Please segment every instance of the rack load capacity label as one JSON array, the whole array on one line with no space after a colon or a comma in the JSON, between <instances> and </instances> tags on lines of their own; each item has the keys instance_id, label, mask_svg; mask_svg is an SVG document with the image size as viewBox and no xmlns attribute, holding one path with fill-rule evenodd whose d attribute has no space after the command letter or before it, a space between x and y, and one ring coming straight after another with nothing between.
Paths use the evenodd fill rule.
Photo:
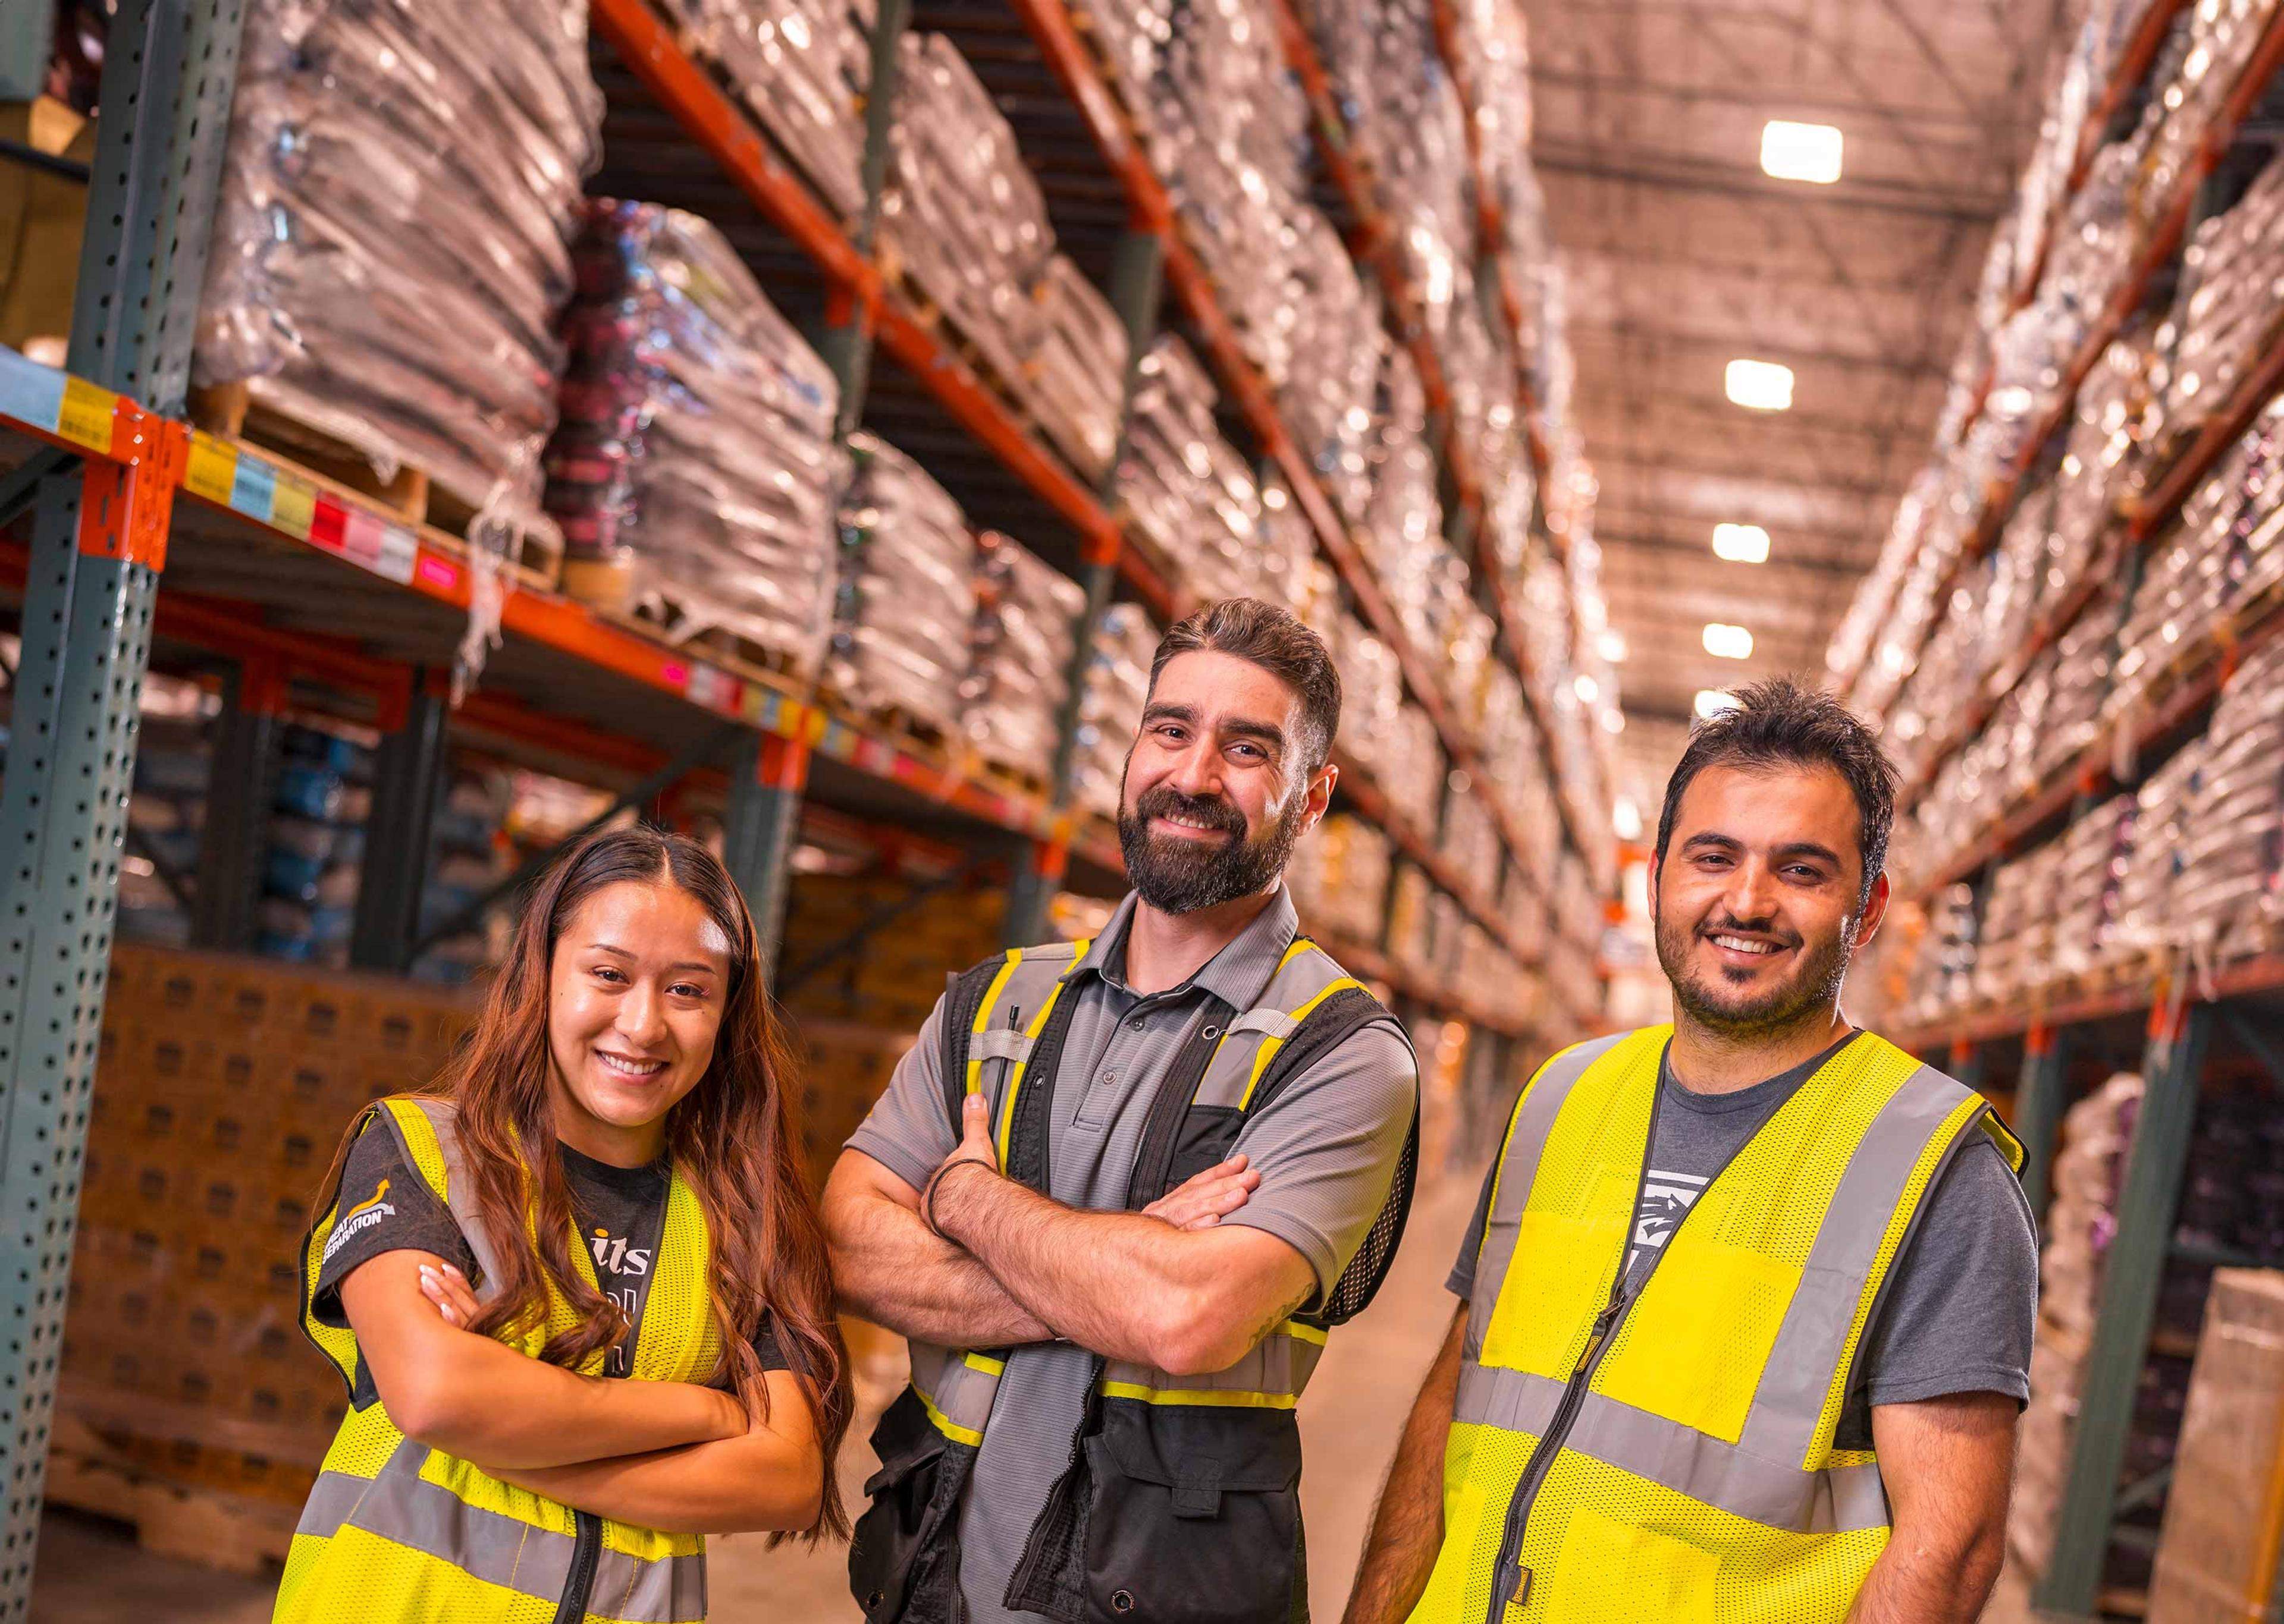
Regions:
<instances>
[{"instance_id":1,"label":"rack load capacity label","mask_svg":"<svg viewBox=\"0 0 2284 1624\"><path fill-rule=\"evenodd\" d=\"M32 360L13 349L0 346L0 419L12 420L104 457L112 455L115 412L121 397L87 381Z\"/></svg>"}]
</instances>

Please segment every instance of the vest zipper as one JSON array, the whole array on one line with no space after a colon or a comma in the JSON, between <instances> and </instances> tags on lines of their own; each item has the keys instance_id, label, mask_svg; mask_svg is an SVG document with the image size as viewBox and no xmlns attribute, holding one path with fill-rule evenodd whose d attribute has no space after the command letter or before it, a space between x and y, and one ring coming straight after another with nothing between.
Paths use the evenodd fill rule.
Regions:
<instances>
[{"instance_id":1,"label":"vest zipper","mask_svg":"<svg viewBox=\"0 0 2284 1624\"><path fill-rule=\"evenodd\" d=\"M1486 1624L1497 1624L1506 1604L1527 1605L1532 1581L1532 1573L1520 1564L1527 1524L1535 1499L1558 1456L1592 1383L1592 1375L1628 1308L1640 1293L1627 1292L1628 1266L1655 1139L1655 1125L1664 1087L1662 1050L1644 1141L1643 1159L1608 1299L1592 1323L1547 1427L1527 1462L1508 1509L1492 1580ZM1651 1258L1643 1277L1644 1285L1672 1240L1671 1235Z\"/></svg>"},{"instance_id":2,"label":"vest zipper","mask_svg":"<svg viewBox=\"0 0 2284 1624\"><path fill-rule=\"evenodd\" d=\"M567 1579L552 1624L581 1624L587 1612L602 1545L603 1524L601 1518L585 1511L575 1511L575 1547Z\"/></svg>"}]
</instances>

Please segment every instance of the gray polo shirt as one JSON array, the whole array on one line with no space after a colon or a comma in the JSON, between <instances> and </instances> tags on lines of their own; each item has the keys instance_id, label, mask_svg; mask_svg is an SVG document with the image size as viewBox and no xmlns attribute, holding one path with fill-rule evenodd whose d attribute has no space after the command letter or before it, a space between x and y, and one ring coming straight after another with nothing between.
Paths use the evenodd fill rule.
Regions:
<instances>
[{"instance_id":1,"label":"gray polo shirt","mask_svg":"<svg viewBox=\"0 0 2284 1624\"><path fill-rule=\"evenodd\" d=\"M1208 994L1240 1011L1253 1007L1297 930L1295 909L1282 886L1265 910L1185 985L1143 998L1124 983L1125 941L1137 899L1130 894L1073 976L1064 996L1077 998L1052 1098L1048 1163L1052 1196L1072 1207L1122 1209L1146 1118L1166 1068L1201 1019ZM1262 1186L1224 1223L1259 1229L1288 1243L1311 1265L1321 1290L1335 1282L1368 1231L1388 1191L1417 1101L1414 1058L1392 1021L1374 1023L1300 1073L1246 1124L1237 1145L1262 1173ZM1087 1350L1060 1343L1019 1347L1009 1359L961 1512L961 1589L974 1624L1034 1620L1003 1604L1008 1581L1052 1484L1065 1470L1085 1405L1092 1357ZM919 1188L957 1144L941 1087L940 1001L880 1099L848 1144Z\"/></svg>"}]
</instances>

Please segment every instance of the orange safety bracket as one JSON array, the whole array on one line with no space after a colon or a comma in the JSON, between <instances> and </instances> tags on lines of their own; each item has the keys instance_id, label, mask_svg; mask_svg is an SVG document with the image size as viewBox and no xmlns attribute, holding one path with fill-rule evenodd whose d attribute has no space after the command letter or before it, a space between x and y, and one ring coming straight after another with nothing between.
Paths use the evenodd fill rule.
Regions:
<instances>
[{"instance_id":1,"label":"orange safety bracket","mask_svg":"<svg viewBox=\"0 0 2284 1624\"><path fill-rule=\"evenodd\" d=\"M771 733L763 735L757 761L756 779L763 786L798 793L805 790L811 752L808 741Z\"/></svg>"},{"instance_id":2,"label":"orange safety bracket","mask_svg":"<svg viewBox=\"0 0 2284 1624\"><path fill-rule=\"evenodd\" d=\"M1065 832L1049 839L1031 841L1029 853L1031 870L1037 877L1049 881L1060 881L1067 874L1069 853L1068 834Z\"/></svg>"},{"instance_id":3,"label":"orange safety bracket","mask_svg":"<svg viewBox=\"0 0 2284 1624\"><path fill-rule=\"evenodd\" d=\"M242 712L270 718L283 714L287 706L289 678L283 660L269 652L250 652L240 656L238 704Z\"/></svg>"},{"instance_id":4,"label":"orange safety bracket","mask_svg":"<svg viewBox=\"0 0 2284 1624\"><path fill-rule=\"evenodd\" d=\"M82 554L125 561L163 572L174 493L188 464L189 432L184 425L152 414L121 396L114 403L111 456L85 458L76 545Z\"/></svg>"}]
</instances>

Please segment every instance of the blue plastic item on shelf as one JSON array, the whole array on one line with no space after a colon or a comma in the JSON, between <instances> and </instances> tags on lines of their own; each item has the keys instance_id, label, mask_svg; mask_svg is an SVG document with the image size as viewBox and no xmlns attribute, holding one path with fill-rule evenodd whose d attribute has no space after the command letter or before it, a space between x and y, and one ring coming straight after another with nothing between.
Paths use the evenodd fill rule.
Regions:
<instances>
[{"instance_id":1,"label":"blue plastic item on shelf","mask_svg":"<svg viewBox=\"0 0 2284 1624\"><path fill-rule=\"evenodd\" d=\"M317 730L296 727L288 730L280 746L288 763L305 765L348 777L358 777L369 769L372 753L354 741Z\"/></svg>"},{"instance_id":2,"label":"blue plastic item on shelf","mask_svg":"<svg viewBox=\"0 0 2284 1624\"><path fill-rule=\"evenodd\" d=\"M287 762L280 770L273 806L278 810L308 819L327 821L338 816L348 787L340 775L323 768L300 762Z\"/></svg>"}]
</instances>

